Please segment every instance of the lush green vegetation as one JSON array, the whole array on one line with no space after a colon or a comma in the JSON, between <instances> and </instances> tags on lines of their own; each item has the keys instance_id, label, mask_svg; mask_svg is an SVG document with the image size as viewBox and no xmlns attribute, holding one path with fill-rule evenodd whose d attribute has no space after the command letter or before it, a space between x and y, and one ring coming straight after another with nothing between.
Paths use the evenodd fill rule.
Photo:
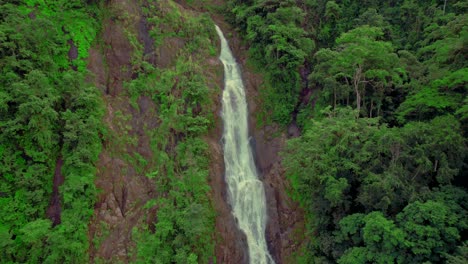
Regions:
<instances>
[{"instance_id":1,"label":"lush green vegetation","mask_svg":"<svg viewBox=\"0 0 468 264\"><path fill-rule=\"evenodd\" d=\"M96 191L94 186L95 162L101 149L100 130L103 111L101 97L96 88L84 82L85 57L97 30L95 19L95 5L87 5L82 1L57 1L47 4L43 1L27 1L23 5L15 1L0 4L0 178L0 238L0 263L86 263L88 250L87 223L92 214ZM59 188L61 207L60 219L55 219L54 223L45 215L51 199L54 171L58 160L64 160L61 172L65 181ZM71 61L68 56L69 40L73 40L78 49L78 59Z\"/></svg>"},{"instance_id":2,"label":"lush green vegetation","mask_svg":"<svg viewBox=\"0 0 468 264\"><path fill-rule=\"evenodd\" d=\"M271 113L271 120L287 125L291 120L291 115L297 104L301 81L298 69L304 62L314 48L313 41L309 38L307 33L301 26L305 20L305 12L292 0L286 1L228 1L228 10L232 10L231 22L237 26L251 46L249 50L249 54L258 68L264 68L265 77L267 85L263 91L263 104L265 111Z\"/></svg>"},{"instance_id":3,"label":"lush green vegetation","mask_svg":"<svg viewBox=\"0 0 468 264\"><path fill-rule=\"evenodd\" d=\"M150 136L153 159L145 162L144 173L155 183L157 195L145 205L149 219L132 233L136 243L137 263L207 263L214 257L214 220L215 214L210 201L208 180L210 157L204 137L213 125L212 100L217 98L218 93L209 88L206 74L212 70L206 65L206 58L217 54L215 46L217 37L214 31L214 24L208 16L202 15L196 16L186 11L181 11L172 1L151 3L145 6L145 12L152 29L149 34L153 37L155 47L161 46L169 38L176 38L185 44L178 50L174 50L178 54L166 68L157 68L141 60L135 64L139 66L138 77L127 84L127 90L137 108L136 99L143 95L152 98L158 113L157 128L146 131ZM150 211L157 209L156 219L150 218Z\"/></svg>"},{"instance_id":4,"label":"lush green vegetation","mask_svg":"<svg viewBox=\"0 0 468 264\"><path fill-rule=\"evenodd\" d=\"M263 117L284 125L295 122L302 128L303 136L289 141L283 155L288 177L292 186L291 194L306 210L308 242L295 258L299 263L465 263L467 259L468 197L463 180L466 176L468 123L467 4L463 1L421 0L363 1L287 0L228 0L227 19L240 31L249 47L250 60L266 77L262 92ZM99 29L99 1L27 1L3 1L0 6L0 208L0 263L85 263L89 261L88 225L97 192L94 183L96 161L101 150L103 105L99 91L86 82L86 57ZM156 54L159 47L176 44L164 67L146 62L142 44L131 30L125 32L132 46L133 79L125 84L125 93L135 110L142 95L152 99L157 112L156 125L144 131L151 139L151 158L147 160L139 153L124 153L139 174L146 175L155 186L154 197L144 206L144 216L132 233L136 246L131 259L141 263L209 263L214 255L214 213L210 200L208 180L210 160L205 136L213 125L212 100L218 96L209 80L221 70L208 65L207 59L217 55L214 27L210 17L182 10L172 1L138 1L149 27ZM46 214L52 203L54 172L63 161L60 172L64 180L59 189L60 220ZM117 110L115 116L125 127L127 117ZM196 7L205 1L186 1ZM134 144L135 138L128 137L126 143Z\"/></svg>"},{"instance_id":5,"label":"lush green vegetation","mask_svg":"<svg viewBox=\"0 0 468 264\"><path fill-rule=\"evenodd\" d=\"M0 91L0 204L2 208L0 215L0 263L85 263L89 261L89 249L88 226L97 193L94 183L95 163L101 150L101 132L110 137L102 128L103 105L99 90L85 82L88 51L97 33L102 7L85 1L27 1L23 3L1 3L0 46L1 64ZM217 74L217 69L209 68L204 59L217 55L214 26L207 15L198 16L180 9L171 1L145 1L139 3L151 29L150 33L156 51L170 39L183 43L180 49L174 49L173 61L163 68L145 61L142 44L129 26L125 33L133 47L132 68L135 78L124 85L133 107L138 108L137 99L144 95L152 99L158 114L155 118L156 128L147 128L145 132L151 139L152 159L147 160L137 153L116 153L133 164L139 174L145 175L157 186L154 198L145 205L144 210L147 214L133 231L133 239L137 243L132 259L142 263L207 263L214 256L214 212L210 200L208 180L210 156L204 138L213 124L212 99L217 97L206 77L207 73ZM59 188L60 209L51 216L47 214L54 197L53 186L57 165L64 181ZM126 126L129 117L116 110L116 126ZM124 143L116 140L115 144L134 144L134 138L126 133ZM95 237L92 241L99 243L103 237ZM105 234L108 227L104 224L101 231ZM71 43L78 48L74 52ZM129 132L127 127L121 131Z\"/></svg>"},{"instance_id":6,"label":"lush green vegetation","mask_svg":"<svg viewBox=\"0 0 468 264\"><path fill-rule=\"evenodd\" d=\"M467 205L467 194L462 178L466 177L467 145L467 42L468 26L466 1L424 1L410 0L378 1L328 1L322 0L292 1L260 0L240 1L230 0L227 8L231 21L245 37L255 64L262 65L266 74L266 95L263 99L266 112L271 113L274 121L286 124L294 120L303 128L303 136L290 140L283 154L288 176L292 184L291 194L306 210L310 241L296 259L305 263L466 263ZM300 73L309 74L300 83ZM306 41L302 38L311 38L316 46Z\"/></svg>"},{"instance_id":7,"label":"lush green vegetation","mask_svg":"<svg viewBox=\"0 0 468 264\"><path fill-rule=\"evenodd\" d=\"M394 262L403 263L442 262L465 238L461 237L468 227L466 203L468 196L465 190L451 184L463 171L466 148L459 122L451 115L437 117L428 122L410 122L401 127L390 127L379 122L380 118L357 118L357 110L339 108L335 111L327 110L325 118L311 122L300 138L289 141L284 163L288 169L295 196L309 213L311 243L308 253L314 255L315 261L319 263L333 260L342 263L383 263Z\"/></svg>"},{"instance_id":8,"label":"lush green vegetation","mask_svg":"<svg viewBox=\"0 0 468 264\"><path fill-rule=\"evenodd\" d=\"M227 5L227 16L243 35L250 46L249 50L252 61L266 74L266 85L263 98L264 111L275 121L286 125L296 118L297 113L310 112L309 102L300 101L300 92L316 86L322 87L318 102L321 105L355 105L362 110L361 116L387 116L386 112L394 112L406 95L421 97L426 95L415 95L419 92L443 96L442 102L427 107L429 112L436 111L441 108L456 107L463 98L454 92L464 84L463 80L466 76L464 53L466 53L466 5L462 2L397 0L387 4L379 1L368 1L361 3L354 1L339 1L309 0L305 1L253 0L244 1L230 0ZM447 90L445 85L439 86L439 92L425 89L434 87L438 83L449 84L450 80L453 88ZM401 109L402 115L407 114L412 115L411 109ZM310 73L307 84L304 74ZM416 108L417 102L408 103Z\"/></svg>"}]
</instances>

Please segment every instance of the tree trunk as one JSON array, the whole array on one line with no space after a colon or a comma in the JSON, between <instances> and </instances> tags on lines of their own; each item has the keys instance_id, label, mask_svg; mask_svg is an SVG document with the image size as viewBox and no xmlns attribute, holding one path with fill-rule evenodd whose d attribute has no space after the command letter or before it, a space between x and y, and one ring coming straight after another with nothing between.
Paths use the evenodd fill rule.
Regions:
<instances>
[{"instance_id":1,"label":"tree trunk","mask_svg":"<svg viewBox=\"0 0 468 264\"><path fill-rule=\"evenodd\" d=\"M361 77L362 71L362 69L360 65L359 66L357 69L354 75L353 85L354 83L354 89L356 96L356 104L358 112L358 113L360 112L361 100L361 95L359 89L359 85Z\"/></svg>"},{"instance_id":2,"label":"tree trunk","mask_svg":"<svg viewBox=\"0 0 468 264\"><path fill-rule=\"evenodd\" d=\"M335 110L336 108L336 87L334 87L334 97L333 106Z\"/></svg>"},{"instance_id":3,"label":"tree trunk","mask_svg":"<svg viewBox=\"0 0 468 264\"><path fill-rule=\"evenodd\" d=\"M346 94L347 94L346 99L346 106L349 106L350 98L350 93L347 89ZM349 81L347 77L345 77L346 82L349 88L350 84Z\"/></svg>"},{"instance_id":4,"label":"tree trunk","mask_svg":"<svg viewBox=\"0 0 468 264\"><path fill-rule=\"evenodd\" d=\"M445 0L444 2L443 11L444 16L445 14L446 7L447 1L448 0Z\"/></svg>"}]
</instances>

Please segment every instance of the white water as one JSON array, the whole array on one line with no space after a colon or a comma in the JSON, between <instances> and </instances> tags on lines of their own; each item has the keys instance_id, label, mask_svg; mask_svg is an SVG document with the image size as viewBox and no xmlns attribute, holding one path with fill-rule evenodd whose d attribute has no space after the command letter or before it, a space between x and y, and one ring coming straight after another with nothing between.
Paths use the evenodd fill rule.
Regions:
<instances>
[{"instance_id":1,"label":"white water","mask_svg":"<svg viewBox=\"0 0 468 264\"><path fill-rule=\"evenodd\" d=\"M248 115L244 87L238 66L230 50L227 42L221 30L216 25L216 30L221 40L221 52L220 59L224 65L225 77L225 85L222 100L222 115L224 123L224 130L223 134L224 144L224 155L226 179L228 187L228 191L233 213L238 222L240 229L246 234L248 247L250 263L254 264L269 263L275 263L268 251L265 238L265 231L267 218L265 196L264 190L262 182L258 179L257 172L249 143L248 130Z\"/></svg>"}]
</instances>

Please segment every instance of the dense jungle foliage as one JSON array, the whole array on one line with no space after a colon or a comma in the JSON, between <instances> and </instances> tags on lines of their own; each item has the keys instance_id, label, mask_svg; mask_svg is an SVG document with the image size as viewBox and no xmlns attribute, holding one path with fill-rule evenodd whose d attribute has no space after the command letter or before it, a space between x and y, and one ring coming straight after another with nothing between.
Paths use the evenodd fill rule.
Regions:
<instances>
[{"instance_id":1,"label":"dense jungle foliage","mask_svg":"<svg viewBox=\"0 0 468 264\"><path fill-rule=\"evenodd\" d=\"M317 0L227 0L223 10L226 19L240 32L249 48L249 60L266 78L261 90L262 122L299 125L302 136L290 140L282 154L293 197L306 211L306 243L291 261L297 263L465 263L468 259L468 196L466 190L468 115L467 83L468 5L466 1L446 0L333 1ZM90 47L97 43L106 1L68 0L9 0L0 3L0 263L86 263L90 261L89 249L97 246L99 238L89 238L88 228L98 192L95 185L96 165L104 140L114 144L136 144L133 137L113 134L105 128L103 94L88 81L87 60ZM206 58L216 58L217 51L213 23L209 17L180 11L173 1L154 0L137 2L151 29L150 34L155 48L166 44L167 39L182 39L184 43L171 65L157 68L144 58L144 48L130 29L126 34L133 47L132 78L124 84L125 96L136 110L140 96L148 96L158 110L157 127L144 131L151 139L152 160L146 160L137 153L120 153L157 187L154 196L142 209L142 217L132 233L135 250L128 253L130 259L140 263L209 263L214 256L214 212L209 197L208 177L210 156L205 138L214 121L211 103L218 95L208 83L206 75L217 70L204 67ZM64 182L54 191L54 181ZM209 1L185 1L202 5ZM58 211L51 210L59 200ZM132 117L120 115L123 121Z\"/></svg>"},{"instance_id":2,"label":"dense jungle foliage","mask_svg":"<svg viewBox=\"0 0 468 264\"><path fill-rule=\"evenodd\" d=\"M0 190L0 263L85 263L88 259L88 249L87 224L93 212L96 190L94 183L95 163L101 150L101 139L103 106L100 94L96 88L85 82L85 69L88 50L96 34L96 9L94 5L85 5L85 1L56 1L46 4L42 1L1 1L0 6ZM45 214L51 201L55 167L62 163L60 174L67 179L60 187L61 212L54 212L49 217ZM71 41L78 47L74 56L68 56Z\"/></svg>"},{"instance_id":3,"label":"dense jungle foliage","mask_svg":"<svg viewBox=\"0 0 468 264\"><path fill-rule=\"evenodd\" d=\"M302 252L297 253L296 261L303 263L463 263L467 261L468 196L466 191L468 98L467 94L468 72L466 56L468 52L467 1L402 0L382 1L332 1L310 0L299 1L253 0L238 1L230 0L227 12L231 21L244 36L255 65L262 65L267 81L263 97L265 112L272 115L272 120L286 125L294 121L304 130L301 137L289 140L283 162L292 186L291 195L306 209L308 241Z\"/></svg>"},{"instance_id":4,"label":"dense jungle foliage","mask_svg":"<svg viewBox=\"0 0 468 264\"><path fill-rule=\"evenodd\" d=\"M210 201L208 179L210 157L204 137L213 123L212 98L217 98L217 92L210 91L205 76L208 70L203 67L205 57L217 57L216 36L213 22L207 15L199 16L182 11L171 1L139 1L139 7L149 26L154 50L168 39L180 39L184 46L174 54L175 62L162 68L148 62L136 32L129 26L134 24L133 17L126 15L120 17L105 8L104 1L31 1L1 1L0 10L0 178L0 263L82 263L107 261L97 257L90 259L90 248L98 248L110 226L102 222L99 236L89 238L88 230L98 191L95 185L96 163L104 141L108 147L123 145L123 150L139 141L127 132L131 129L126 122L132 118L117 109L113 126L124 126L124 135L105 128L103 95L100 90L87 82L90 73L86 69L88 53L92 45L99 45L99 33L103 17L113 16L113 21L124 24L126 37L132 46L132 79L124 83L125 90L122 96L131 101L132 108L139 109L137 101L142 95L151 98L159 114L154 121L158 126L144 131L150 138L152 158L147 160L137 152L112 153L130 164L158 188L153 198L141 209L143 217L132 231L134 250L128 253L128 258L139 263L206 263L214 256L214 211ZM53 186L56 181L61 183L57 191Z\"/></svg>"}]
</instances>

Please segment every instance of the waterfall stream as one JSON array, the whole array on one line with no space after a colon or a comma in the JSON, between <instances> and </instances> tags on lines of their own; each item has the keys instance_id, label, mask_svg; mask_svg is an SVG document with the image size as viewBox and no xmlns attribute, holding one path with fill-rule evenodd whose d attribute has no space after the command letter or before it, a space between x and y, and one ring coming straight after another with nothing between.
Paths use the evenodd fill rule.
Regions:
<instances>
[{"instance_id":1,"label":"waterfall stream","mask_svg":"<svg viewBox=\"0 0 468 264\"><path fill-rule=\"evenodd\" d=\"M233 214L236 219L241 230L245 233L247 240L250 263L254 264L269 263L275 263L268 251L265 236L265 232L267 217L265 195L263 184L258 178L253 156L249 142L248 131L248 114L244 86L241 77L239 68L229 48L227 41L219 27L216 25L216 30L221 40L221 53L219 58L223 62L225 75L224 80L225 85L222 97L222 114L224 125L223 137L224 143L225 176L228 187L228 193Z\"/></svg>"}]
</instances>

